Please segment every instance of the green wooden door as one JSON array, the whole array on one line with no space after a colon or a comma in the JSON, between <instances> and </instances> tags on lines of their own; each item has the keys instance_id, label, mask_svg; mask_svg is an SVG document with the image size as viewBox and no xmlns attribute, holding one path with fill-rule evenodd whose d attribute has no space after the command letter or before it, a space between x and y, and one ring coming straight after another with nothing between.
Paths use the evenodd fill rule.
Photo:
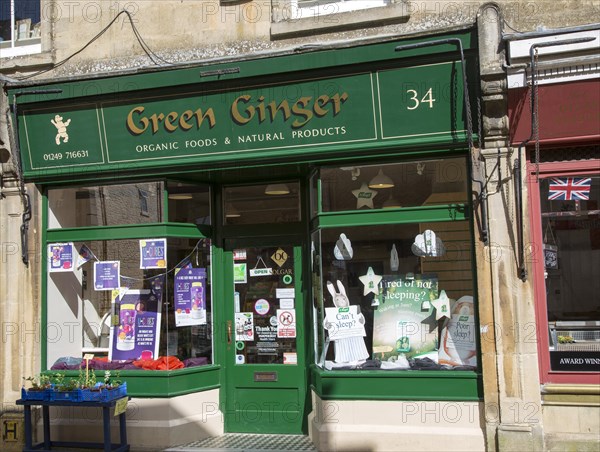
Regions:
<instances>
[{"instance_id":1,"label":"green wooden door","mask_svg":"<svg viewBox=\"0 0 600 452\"><path fill-rule=\"evenodd\" d=\"M305 430L305 416L307 392L307 379L305 349L305 337L306 325L302 275L302 255L300 243L290 242L289 238L261 238L250 241L227 241L224 252L225 276L225 323L226 327L225 380L225 430L230 432L275 433L299 434Z\"/></svg>"}]
</instances>

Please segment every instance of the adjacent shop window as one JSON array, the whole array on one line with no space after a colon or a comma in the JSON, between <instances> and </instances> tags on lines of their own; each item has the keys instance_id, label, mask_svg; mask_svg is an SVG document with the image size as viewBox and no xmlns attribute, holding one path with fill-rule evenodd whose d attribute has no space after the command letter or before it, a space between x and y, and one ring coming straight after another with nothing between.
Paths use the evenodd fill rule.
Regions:
<instances>
[{"instance_id":1,"label":"adjacent shop window","mask_svg":"<svg viewBox=\"0 0 600 452\"><path fill-rule=\"evenodd\" d=\"M550 369L554 371L600 371L600 303L598 295L600 291L600 210L600 175L558 176L540 179L540 197L547 314L549 330Z\"/></svg>"},{"instance_id":2,"label":"adjacent shop window","mask_svg":"<svg viewBox=\"0 0 600 452\"><path fill-rule=\"evenodd\" d=\"M42 51L39 46L41 38L40 5L40 0L2 0L0 3L0 56L13 56Z\"/></svg>"},{"instance_id":3,"label":"adjacent shop window","mask_svg":"<svg viewBox=\"0 0 600 452\"><path fill-rule=\"evenodd\" d=\"M464 212L466 208L466 161L458 159L435 160L369 167L348 167L323 169L321 173L322 201L321 224L327 224L312 233L311 253L313 293L316 310L315 349L318 365L326 369L374 369L397 370L421 369L442 370L474 370L477 366L476 318L471 227L466 217L449 221L448 211ZM335 211L353 210L373 211L373 215L348 213L340 217ZM434 212L433 221L418 220L424 211ZM393 210L386 211L385 200L398 200ZM377 189L368 187L374 178L377 185ZM401 207L410 207L409 214ZM336 220L343 224L335 227ZM374 202L379 195L382 201Z\"/></svg>"},{"instance_id":4,"label":"adjacent shop window","mask_svg":"<svg viewBox=\"0 0 600 452\"><path fill-rule=\"evenodd\" d=\"M268 184L224 187L224 224L231 225L240 225L274 223L300 222L300 197L299 192L300 188L298 182L276 182Z\"/></svg>"},{"instance_id":5,"label":"adjacent shop window","mask_svg":"<svg viewBox=\"0 0 600 452\"><path fill-rule=\"evenodd\" d=\"M144 183L53 189L48 191L49 216L48 223L49 229L62 228L123 225L127 224L154 223L163 222L163 197L164 186L163 182L142 182Z\"/></svg>"},{"instance_id":6,"label":"adjacent shop window","mask_svg":"<svg viewBox=\"0 0 600 452\"><path fill-rule=\"evenodd\" d=\"M210 239L158 238L150 238L143 240L95 240L84 242L48 243L47 322L47 366L62 368L80 359L83 353L92 353L97 357L107 357L115 368L126 369L148 368L161 370L160 358L170 357L170 368L204 365L212 362L211 318L212 306L210 267Z\"/></svg>"},{"instance_id":7,"label":"adjacent shop window","mask_svg":"<svg viewBox=\"0 0 600 452\"><path fill-rule=\"evenodd\" d=\"M208 185L187 183L188 182L167 181L168 201L168 222L189 223L200 225L211 225L210 200L210 188Z\"/></svg>"}]
</instances>

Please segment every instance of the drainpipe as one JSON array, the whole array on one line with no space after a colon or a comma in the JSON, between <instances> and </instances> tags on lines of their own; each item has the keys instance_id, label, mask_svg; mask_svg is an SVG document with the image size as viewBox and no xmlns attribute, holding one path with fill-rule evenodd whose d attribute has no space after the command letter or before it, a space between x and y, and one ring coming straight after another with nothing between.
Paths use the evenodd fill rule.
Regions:
<instances>
[{"instance_id":1,"label":"drainpipe","mask_svg":"<svg viewBox=\"0 0 600 452\"><path fill-rule=\"evenodd\" d=\"M530 48L531 88L530 102L531 118L531 129L530 136L525 140L519 144L516 158L514 166L514 170L517 188L516 191L516 203L518 207L518 228L519 248L518 252L519 256L519 265L518 269L519 277L524 283L527 279L527 271L524 256L525 252L524 233L524 217L523 198L522 194L523 190L522 172L523 150L526 145L536 136L536 145L539 145L539 138L536 134L539 132L538 121L537 101L536 78L536 52L538 48L562 45L574 44L593 41L596 37L583 37L563 40L559 41L549 41L532 44Z\"/></svg>"}]
</instances>

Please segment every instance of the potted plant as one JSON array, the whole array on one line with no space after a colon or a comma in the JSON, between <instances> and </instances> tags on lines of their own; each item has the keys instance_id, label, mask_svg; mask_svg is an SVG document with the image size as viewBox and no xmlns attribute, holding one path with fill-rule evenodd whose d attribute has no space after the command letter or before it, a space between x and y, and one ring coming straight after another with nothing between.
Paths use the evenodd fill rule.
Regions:
<instances>
[{"instance_id":1,"label":"potted plant","mask_svg":"<svg viewBox=\"0 0 600 452\"><path fill-rule=\"evenodd\" d=\"M104 402L119 398L126 396L126 384L117 379L113 379L110 370L105 370L103 381L96 381L96 375L92 372L89 377L83 378L82 381L84 381L80 390L82 401L100 401Z\"/></svg>"},{"instance_id":2,"label":"potted plant","mask_svg":"<svg viewBox=\"0 0 600 452\"><path fill-rule=\"evenodd\" d=\"M22 389L22 398L25 400L49 400L52 389L52 381L50 375L44 374L40 374L36 376L23 377L24 383ZM29 387L25 388L26 382L29 382Z\"/></svg>"},{"instance_id":3,"label":"potted plant","mask_svg":"<svg viewBox=\"0 0 600 452\"><path fill-rule=\"evenodd\" d=\"M112 379L111 371L110 370L106 370L104 374L103 387L110 390L111 389L115 389L119 387L122 383L118 378L119 377L119 373L117 370L116 375L117 379Z\"/></svg>"},{"instance_id":4,"label":"potted plant","mask_svg":"<svg viewBox=\"0 0 600 452\"><path fill-rule=\"evenodd\" d=\"M54 390L51 394L51 400L68 400L81 401L81 383L79 378L68 378L62 373L56 373L54 376L55 381Z\"/></svg>"},{"instance_id":5,"label":"potted plant","mask_svg":"<svg viewBox=\"0 0 600 452\"><path fill-rule=\"evenodd\" d=\"M127 388L125 383L118 379L119 375L118 370L116 373L117 378L113 379L112 375L110 370L106 370L104 376L103 383L101 383L103 394L103 400L107 401L122 397L127 395Z\"/></svg>"}]
</instances>

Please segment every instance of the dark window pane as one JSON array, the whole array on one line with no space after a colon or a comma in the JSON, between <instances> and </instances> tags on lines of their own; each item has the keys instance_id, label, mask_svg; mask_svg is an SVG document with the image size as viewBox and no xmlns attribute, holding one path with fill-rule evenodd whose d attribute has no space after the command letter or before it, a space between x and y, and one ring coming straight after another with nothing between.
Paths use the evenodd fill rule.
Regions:
<instances>
[{"instance_id":1,"label":"dark window pane","mask_svg":"<svg viewBox=\"0 0 600 452\"><path fill-rule=\"evenodd\" d=\"M188 223L208 225L211 224L210 203L210 189L209 185L195 184L173 181L167 181L169 222Z\"/></svg>"},{"instance_id":2,"label":"dark window pane","mask_svg":"<svg viewBox=\"0 0 600 452\"><path fill-rule=\"evenodd\" d=\"M49 208L49 228L63 228L93 226L105 226L127 224L154 223L163 222L162 205L163 182L149 182L145 183L54 189L49 190L48 196Z\"/></svg>"},{"instance_id":3,"label":"dark window pane","mask_svg":"<svg viewBox=\"0 0 600 452\"><path fill-rule=\"evenodd\" d=\"M286 223L300 221L300 205L299 182L281 182L277 183L258 185L232 186L224 188L224 223L230 225L277 223Z\"/></svg>"}]
</instances>

